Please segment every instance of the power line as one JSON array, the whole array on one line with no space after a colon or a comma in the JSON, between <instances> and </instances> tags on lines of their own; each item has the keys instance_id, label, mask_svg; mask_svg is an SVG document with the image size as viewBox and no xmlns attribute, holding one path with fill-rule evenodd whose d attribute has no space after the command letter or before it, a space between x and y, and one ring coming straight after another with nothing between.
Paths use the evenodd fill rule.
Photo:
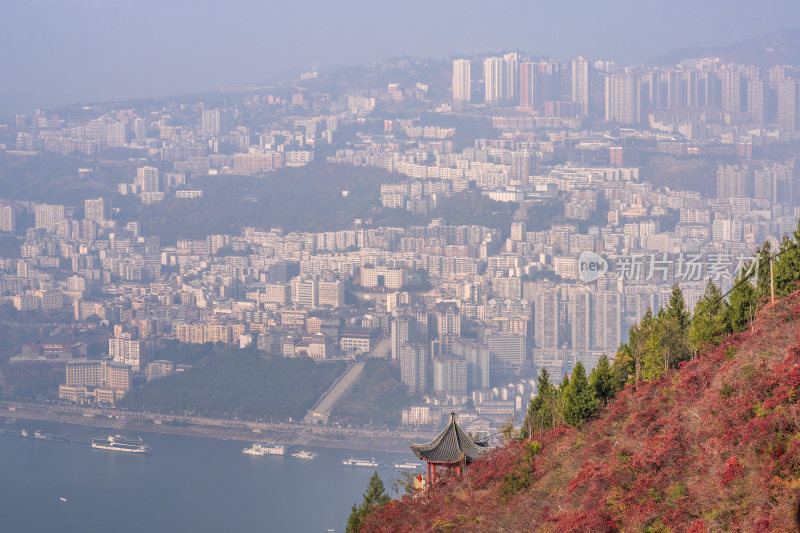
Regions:
<instances>
[{"instance_id":1,"label":"power line","mask_svg":"<svg viewBox=\"0 0 800 533\"><path fill-rule=\"evenodd\" d=\"M761 258L758 257L758 269L752 269L748 272L726 292L713 301L712 307L722 301L744 283L749 283L750 278L761 269ZM769 256L770 268L772 268L772 261L783 254L795 248L800 242L791 242L790 245L776 253ZM525 419L520 422L515 424L511 423L505 430L501 430L491 434L486 437L487 440L494 436L504 433L508 429L512 429L518 426L522 426L525 422ZM681 331L679 328L670 332L662 339L662 343L671 338L671 336ZM771 287L772 293L774 296L774 281L771 274ZM691 316L687 322L687 328L695 317Z\"/></svg>"},{"instance_id":2,"label":"power line","mask_svg":"<svg viewBox=\"0 0 800 533\"><path fill-rule=\"evenodd\" d=\"M752 276L761 269L760 259L759 257L758 269L753 269L748 272L726 292L713 301L712 307L722 301L736 289L745 283L749 283ZM783 250L769 256L770 269L772 267L772 261L781 255L791 250L798 245L798 242L792 242L790 246L788 246ZM681 331L679 328L670 332L665 337L661 338L663 342L671 338L671 336ZM687 327L691 324L695 317L691 315L687 322ZM774 285L772 281L771 279L771 285ZM773 288L773 296L774 294L774 286Z\"/></svg>"}]
</instances>

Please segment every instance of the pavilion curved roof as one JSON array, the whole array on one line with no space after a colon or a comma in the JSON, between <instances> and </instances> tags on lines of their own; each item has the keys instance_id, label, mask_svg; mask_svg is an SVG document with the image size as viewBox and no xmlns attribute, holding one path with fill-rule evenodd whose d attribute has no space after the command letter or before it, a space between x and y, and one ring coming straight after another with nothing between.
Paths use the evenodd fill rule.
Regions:
<instances>
[{"instance_id":1,"label":"pavilion curved roof","mask_svg":"<svg viewBox=\"0 0 800 533\"><path fill-rule=\"evenodd\" d=\"M465 433L456 423L454 413L451 413L451 420L441 433L432 441L426 444L418 444L410 443L410 448L417 458L434 463L458 463L463 461L469 463L487 453L490 449L487 441L477 441Z\"/></svg>"}]
</instances>

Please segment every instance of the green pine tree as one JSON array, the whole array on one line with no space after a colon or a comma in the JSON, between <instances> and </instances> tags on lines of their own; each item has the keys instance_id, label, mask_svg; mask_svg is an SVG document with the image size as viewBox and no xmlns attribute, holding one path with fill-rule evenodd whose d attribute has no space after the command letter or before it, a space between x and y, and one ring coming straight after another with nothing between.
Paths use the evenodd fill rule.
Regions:
<instances>
[{"instance_id":1,"label":"green pine tree","mask_svg":"<svg viewBox=\"0 0 800 533\"><path fill-rule=\"evenodd\" d=\"M358 533L365 518L375 510L389 502L390 498L387 493L383 483L376 470L369 480L360 506L358 508L354 503L346 525L346 533Z\"/></svg>"},{"instance_id":2,"label":"green pine tree","mask_svg":"<svg viewBox=\"0 0 800 533\"><path fill-rule=\"evenodd\" d=\"M390 501L390 498L387 493L380 477L375 470L369 481L363 499L362 508L372 510L377 507L382 506Z\"/></svg>"},{"instance_id":3,"label":"green pine tree","mask_svg":"<svg viewBox=\"0 0 800 533\"><path fill-rule=\"evenodd\" d=\"M676 326L677 322L667 317L667 310L663 307L654 317L649 309L642 319L637 332L635 341L640 363L640 377L644 380L654 380L660 378L664 371L666 354L664 339L670 332L670 325Z\"/></svg>"},{"instance_id":4,"label":"green pine tree","mask_svg":"<svg viewBox=\"0 0 800 533\"><path fill-rule=\"evenodd\" d=\"M573 369L571 380L564 380L568 384L564 387L563 398L563 415L565 423L574 427L578 427L593 414L597 406L597 401L587 379L584 367L582 363L578 362Z\"/></svg>"},{"instance_id":5,"label":"green pine tree","mask_svg":"<svg viewBox=\"0 0 800 533\"><path fill-rule=\"evenodd\" d=\"M770 294L770 280L769 259L771 255L771 246L769 241L765 241L762 246L756 249L757 273L756 271L755 282L756 290L758 299L768 298ZM750 279L752 283L754 280Z\"/></svg>"},{"instance_id":6,"label":"green pine tree","mask_svg":"<svg viewBox=\"0 0 800 533\"><path fill-rule=\"evenodd\" d=\"M549 380L549 374L545 368L543 368L538 379L537 394L530 402L525 420L522 426L520 436L527 439L537 432L545 430L554 426L556 422L557 389Z\"/></svg>"},{"instance_id":7,"label":"green pine tree","mask_svg":"<svg viewBox=\"0 0 800 533\"><path fill-rule=\"evenodd\" d=\"M685 331L689 323L690 315L686 309L682 291L678 283L675 283L672 288L669 302L666 309L666 316L676 321L681 331Z\"/></svg>"},{"instance_id":8,"label":"green pine tree","mask_svg":"<svg viewBox=\"0 0 800 533\"><path fill-rule=\"evenodd\" d=\"M786 295L797 289L797 283L800 279L800 220L797 229L793 234L793 239L788 236L784 236L782 240L780 249L781 255L774 260L774 269L775 293L776 297Z\"/></svg>"},{"instance_id":9,"label":"green pine tree","mask_svg":"<svg viewBox=\"0 0 800 533\"><path fill-rule=\"evenodd\" d=\"M357 505L354 503L352 507L351 512L348 518L345 531L347 533L356 533L360 531L361 525L361 518L360 511Z\"/></svg>"},{"instance_id":10,"label":"green pine tree","mask_svg":"<svg viewBox=\"0 0 800 533\"><path fill-rule=\"evenodd\" d=\"M694 352L709 346L719 344L729 329L729 324L726 320L727 310L727 305L718 287L709 279L703 295L696 304L693 317L689 328L688 337L689 344Z\"/></svg>"},{"instance_id":11,"label":"green pine tree","mask_svg":"<svg viewBox=\"0 0 800 533\"><path fill-rule=\"evenodd\" d=\"M595 398L604 406L612 399L618 389L618 381L613 372L607 356L603 354L594 369L590 372L589 379L589 383Z\"/></svg>"},{"instance_id":12,"label":"green pine tree","mask_svg":"<svg viewBox=\"0 0 800 533\"><path fill-rule=\"evenodd\" d=\"M633 383L635 379L635 355L631 346L634 342L630 341L627 343L622 343L618 348L612 366L612 371L616 382L622 385L629 383ZM634 325L629 330L629 339L633 339L636 332Z\"/></svg>"},{"instance_id":13,"label":"green pine tree","mask_svg":"<svg viewBox=\"0 0 800 533\"><path fill-rule=\"evenodd\" d=\"M728 328L733 332L739 332L744 330L750 320L754 317L758 302L758 295L755 288L749 280L744 280L741 273L735 282L735 285L729 296L729 304L727 308L727 316Z\"/></svg>"}]
</instances>

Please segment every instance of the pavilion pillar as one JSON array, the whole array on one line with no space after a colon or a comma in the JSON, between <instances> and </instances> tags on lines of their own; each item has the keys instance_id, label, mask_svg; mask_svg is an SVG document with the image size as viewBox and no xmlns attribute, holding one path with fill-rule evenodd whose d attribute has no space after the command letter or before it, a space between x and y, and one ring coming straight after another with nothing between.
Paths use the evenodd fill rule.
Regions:
<instances>
[{"instance_id":1,"label":"pavilion pillar","mask_svg":"<svg viewBox=\"0 0 800 533\"><path fill-rule=\"evenodd\" d=\"M430 487L431 481L431 466L430 462L426 462L427 473L426 480L427 483Z\"/></svg>"}]
</instances>

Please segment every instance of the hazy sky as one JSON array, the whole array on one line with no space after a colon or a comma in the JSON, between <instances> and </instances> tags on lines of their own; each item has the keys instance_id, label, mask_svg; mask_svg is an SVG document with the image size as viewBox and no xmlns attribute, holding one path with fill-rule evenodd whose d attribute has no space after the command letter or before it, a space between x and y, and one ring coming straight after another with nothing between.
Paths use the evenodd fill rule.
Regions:
<instances>
[{"instance_id":1,"label":"hazy sky","mask_svg":"<svg viewBox=\"0 0 800 533\"><path fill-rule=\"evenodd\" d=\"M569 59L577 55L626 63L644 62L653 56L687 46L726 44L791 26L800 26L799 0L624 0L582 1L558 0L497 1L445 0L281 0L0 0L0 114L22 106L51 106L60 103L168 95L211 90L220 86L262 82L282 78L289 70L302 71L317 65L357 64L385 57L408 55L440 58L455 54L512 49Z\"/></svg>"}]
</instances>

